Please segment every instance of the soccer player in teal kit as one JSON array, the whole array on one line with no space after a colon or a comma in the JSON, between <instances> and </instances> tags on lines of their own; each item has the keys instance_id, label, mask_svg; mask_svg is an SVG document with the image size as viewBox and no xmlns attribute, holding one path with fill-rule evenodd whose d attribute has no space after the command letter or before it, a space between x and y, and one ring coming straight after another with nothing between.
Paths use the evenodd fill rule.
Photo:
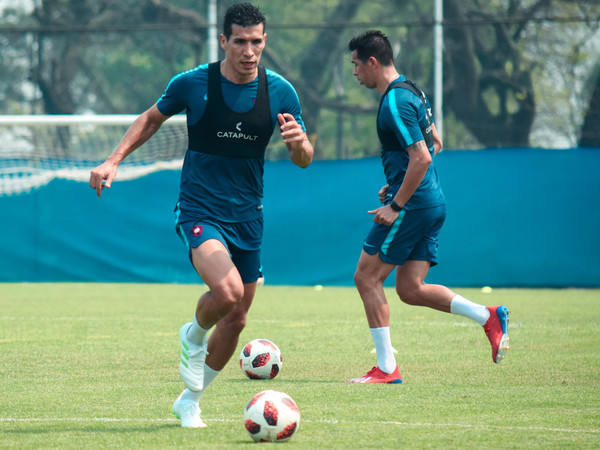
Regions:
<instances>
[{"instance_id":1,"label":"soccer player in teal kit","mask_svg":"<svg viewBox=\"0 0 600 450\"><path fill-rule=\"evenodd\" d=\"M364 243L355 274L355 283L363 303L377 355L377 365L362 376L348 380L354 383L402 383L402 378L394 356L390 336L390 311L382 284L392 271L396 269L396 291L402 301L408 304L423 306L467 317L482 325L492 347L492 360L498 364L509 350L508 327L508 309L503 306L486 307L466 299L444 286L424 283L430 267L438 263L438 237L446 216L446 202L440 186L433 159L443 146L431 115L429 102L420 88L397 72L394 65L392 48L386 35L374 29L353 38L349 44L355 75L360 84L371 89L376 88L382 95L376 124L381 147L381 156L387 183L379 192L379 201L385 205L371 211L374 223Z\"/></svg>"},{"instance_id":2,"label":"soccer player in teal kit","mask_svg":"<svg viewBox=\"0 0 600 450\"><path fill-rule=\"evenodd\" d=\"M265 17L259 9L248 3L233 5L225 14L220 44L225 53L225 60L200 66L175 76L168 85L163 96L134 122L115 151L90 175L90 185L100 197L102 188L109 188L123 159L150 138L170 116L186 110L189 142L181 174L180 195L176 207L176 230L188 249L190 260L209 290L201 295L191 321L180 328L181 354L180 373L186 387L173 405L173 412L181 421L182 427L204 427L199 408L200 397L233 355L255 293L261 270L260 253L263 231L263 213L262 209L264 153L275 126L279 125L283 141L288 146L291 162L305 169L312 161L314 151L306 135L297 94L291 84L277 74L258 65L266 42Z\"/></svg>"}]
</instances>

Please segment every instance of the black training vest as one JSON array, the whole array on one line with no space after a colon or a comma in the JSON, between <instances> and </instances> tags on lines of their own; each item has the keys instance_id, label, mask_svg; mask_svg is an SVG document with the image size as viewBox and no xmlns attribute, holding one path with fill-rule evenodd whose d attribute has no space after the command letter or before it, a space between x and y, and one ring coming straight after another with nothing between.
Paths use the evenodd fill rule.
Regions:
<instances>
[{"instance_id":1,"label":"black training vest","mask_svg":"<svg viewBox=\"0 0 600 450\"><path fill-rule=\"evenodd\" d=\"M409 80L404 81L399 81L391 84L387 89L380 101L378 115L378 117L385 97L393 88L403 88L409 90L419 98L425 107L426 113L427 125L421 129L422 134L427 147L433 146L433 132L432 128L433 118L431 113L431 109L427 107L426 97L424 93L417 84ZM396 151L403 149L398 140L392 131L383 131L377 124L377 131L380 142L381 142L383 151Z\"/></svg>"},{"instance_id":2,"label":"black training vest","mask_svg":"<svg viewBox=\"0 0 600 450\"><path fill-rule=\"evenodd\" d=\"M256 158L264 158L265 151L274 129L272 124L266 72L261 65L258 69L258 91L253 108L244 113L238 113L231 110L224 101L221 84L220 62L210 63L208 69L208 88L206 109L202 118L194 125L188 127L188 150L204 153L235 157Z\"/></svg>"}]
</instances>

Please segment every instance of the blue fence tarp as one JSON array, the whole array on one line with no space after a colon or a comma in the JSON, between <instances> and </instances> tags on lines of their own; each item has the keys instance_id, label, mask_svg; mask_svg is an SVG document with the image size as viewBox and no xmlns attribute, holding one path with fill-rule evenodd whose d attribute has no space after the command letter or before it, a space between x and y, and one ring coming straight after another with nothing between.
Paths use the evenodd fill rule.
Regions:
<instances>
[{"instance_id":1,"label":"blue fence tarp","mask_svg":"<svg viewBox=\"0 0 600 450\"><path fill-rule=\"evenodd\" d=\"M440 264L431 270L427 281L451 286L600 287L600 209L599 205L600 179L596 171L600 164L600 149L543 150L539 149L494 149L475 151L446 151L437 156L436 162L448 204L448 216L440 239ZM30 281L159 282L195 283L200 281L188 260L185 248L175 233L173 208L178 194L179 171L162 171L131 181L117 181L99 200L86 183L58 180L27 194L0 197L0 282ZM367 211L378 206L377 193L384 181L379 157L345 161L317 161L303 171L288 161L267 162L265 170L265 235L262 256L266 282L270 284L325 285L351 285L362 242L372 223Z\"/></svg>"}]
</instances>

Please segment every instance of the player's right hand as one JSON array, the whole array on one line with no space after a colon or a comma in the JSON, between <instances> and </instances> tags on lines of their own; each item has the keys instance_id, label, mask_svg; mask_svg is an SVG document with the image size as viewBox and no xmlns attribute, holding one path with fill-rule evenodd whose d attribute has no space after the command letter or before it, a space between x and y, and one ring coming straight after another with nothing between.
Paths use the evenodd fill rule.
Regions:
<instances>
[{"instance_id":1,"label":"player's right hand","mask_svg":"<svg viewBox=\"0 0 600 450\"><path fill-rule=\"evenodd\" d=\"M101 193L102 189L106 188L110 188L112 182L116 176L117 170L117 166L112 163L108 161L106 161L96 168L91 171L89 184L92 189L95 189L98 197L101 197Z\"/></svg>"},{"instance_id":2,"label":"player's right hand","mask_svg":"<svg viewBox=\"0 0 600 450\"><path fill-rule=\"evenodd\" d=\"M387 193L389 189L389 185L384 185L380 190L378 194L380 202L385 205L385 201Z\"/></svg>"}]
</instances>

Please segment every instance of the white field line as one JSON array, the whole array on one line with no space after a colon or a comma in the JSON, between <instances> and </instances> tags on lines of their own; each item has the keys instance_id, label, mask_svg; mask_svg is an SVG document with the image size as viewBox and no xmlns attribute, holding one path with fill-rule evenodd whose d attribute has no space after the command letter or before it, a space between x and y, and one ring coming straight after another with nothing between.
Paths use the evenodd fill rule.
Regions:
<instances>
[{"instance_id":1,"label":"white field line","mask_svg":"<svg viewBox=\"0 0 600 450\"><path fill-rule=\"evenodd\" d=\"M579 429L537 426L514 426L492 425L482 425L451 423L430 423L416 422L416 423L396 421L364 421L360 422L356 421L334 420L303 420L303 422L312 423L366 425L386 425L406 427L458 428L487 429L514 431L554 432L565 433L585 433L596 434L600 433L600 429ZM58 422L91 423L99 422L108 423L179 423L179 419L171 418L106 418L98 417L86 418L82 417L60 418L0 418L0 424L13 423L28 424L46 422ZM211 419L202 419L206 422L214 422L229 423L242 422L242 420L217 418Z\"/></svg>"}]
</instances>

